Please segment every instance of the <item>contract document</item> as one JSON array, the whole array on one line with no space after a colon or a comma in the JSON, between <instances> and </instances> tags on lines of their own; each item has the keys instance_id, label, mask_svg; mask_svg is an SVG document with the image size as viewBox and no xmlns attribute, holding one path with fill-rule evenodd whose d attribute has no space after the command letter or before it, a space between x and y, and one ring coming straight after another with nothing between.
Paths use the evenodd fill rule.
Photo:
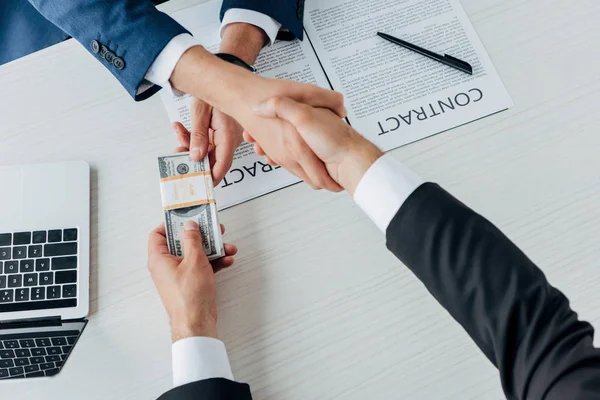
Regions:
<instances>
[{"instance_id":1,"label":"contract document","mask_svg":"<svg viewBox=\"0 0 600 400\"><path fill-rule=\"evenodd\" d=\"M485 49L458 0L306 0L304 20L305 24L305 40L279 41L262 51L255 66L260 76L311 83L341 92L345 97L349 123L360 133L383 150L387 151L507 109L514 105ZM254 153L250 144L244 143L237 149L231 170L214 191L219 209L224 209L299 182L298 178L279 167L272 167ZM190 31L208 51L218 52L220 40L220 0L214 0L178 12L171 15ZM440 54L449 54L473 65L473 75L468 75L386 41L375 35L379 30ZM164 89L161 95L171 121L179 121L190 128L189 96L178 97Z\"/></svg>"}]
</instances>

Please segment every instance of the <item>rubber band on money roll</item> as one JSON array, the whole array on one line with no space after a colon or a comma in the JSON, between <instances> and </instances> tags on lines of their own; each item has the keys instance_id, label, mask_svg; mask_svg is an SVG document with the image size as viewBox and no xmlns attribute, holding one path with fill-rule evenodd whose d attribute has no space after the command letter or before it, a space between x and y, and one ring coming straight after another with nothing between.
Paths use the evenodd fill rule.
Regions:
<instances>
[{"instance_id":1,"label":"rubber band on money roll","mask_svg":"<svg viewBox=\"0 0 600 400\"><path fill-rule=\"evenodd\" d=\"M200 171L171 177L161 178L160 183L163 210L170 210L208 204L216 202L213 189L211 173L207 171Z\"/></svg>"}]
</instances>

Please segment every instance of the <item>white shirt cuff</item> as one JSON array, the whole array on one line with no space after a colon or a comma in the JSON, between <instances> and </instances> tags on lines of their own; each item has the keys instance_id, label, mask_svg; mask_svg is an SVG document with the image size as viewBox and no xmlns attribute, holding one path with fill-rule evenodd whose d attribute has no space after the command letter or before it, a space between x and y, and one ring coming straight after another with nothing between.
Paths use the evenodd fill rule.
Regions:
<instances>
[{"instance_id":1,"label":"white shirt cuff","mask_svg":"<svg viewBox=\"0 0 600 400\"><path fill-rule=\"evenodd\" d=\"M198 381L215 378L222 378L233 380L233 376L224 343L217 339L206 337L192 337L176 341L172 346L173 382L173 386L176 387Z\"/></svg>"},{"instance_id":2,"label":"white shirt cuff","mask_svg":"<svg viewBox=\"0 0 600 400\"><path fill-rule=\"evenodd\" d=\"M394 217L406 200L418 187L422 185L425 181L398 161L396 161L392 155L386 154L378 159L367 171L359 183L354 194L354 200L376 225L382 232L386 233L387 228Z\"/></svg>"},{"instance_id":3,"label":"white shirt cuff","mask_svg":"<svg viewBox=\"0 0 600 400\"><path fill-rule=\"evenodd\" d=\"M146 80L156 85L171 89L172 93L177 96L181 96L183 93L171 87L169 80L177 64L185 52L190 48L201 44L193 37L189 33L184 33L173 37L160 53L150 67L145 76Z\"/></svg>"},{"instance_id":4,"label":"white shirt cuff","mask_svg":"<svg viewBox=\"0 0 600 400\"><path fill-rule=\"evenodd\" d=\"M262 29L265 32L269 39L269 45L272 45L275 41L278 33L282 26L281 24L274 19L262 13L256 11L237 8L227 10L223 18L220 33L222 38L226 26L232 23L247 23Z\"/></svg>"}]
</instances>

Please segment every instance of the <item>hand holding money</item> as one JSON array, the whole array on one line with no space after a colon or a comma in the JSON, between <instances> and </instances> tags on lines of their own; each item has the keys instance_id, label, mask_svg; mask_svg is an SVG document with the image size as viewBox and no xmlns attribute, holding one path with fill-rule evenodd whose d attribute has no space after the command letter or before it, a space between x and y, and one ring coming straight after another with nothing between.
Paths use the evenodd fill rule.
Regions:
<instances>
[{"instance_id":1,"label":"hand holding money","mask_svg":"<svg viewBox=\"0 0 600 400\"><path fill-rule=\"evenodd\" d=\"M168 249L173 256L184 257L181 233L186 222L193 221L198 225L202 234L202 248L210 261L224 256L225 254L218 216L213 184L208 158L206 157L200 161L193 161L188 153L179 153L171 156L162 157L158 159L161 187L161 194L165 219Z\"/></svg>"},{"instance_id":2,"label":"hand holding money","mask_svg":"<svg viewBox=\"0 0 600 400\"><path fill-rule=\"evenodd\" d=\"M215 271L231 266L234 262L233 256L237 253L236 246L225 244L225 257L209 263L207 258L202 249L202 238L195 223L188 221L178 235L182 239L182 243L185 253L184 259L170 254L167 244L167 233L163 223L150 234L149 240L148 261L148 267L163 303L170 318L173 342L189 337L203 336L217 338L216 322L217 318ZM219 232L225 232L222 226Z\"/></svg>"}]
</instances>

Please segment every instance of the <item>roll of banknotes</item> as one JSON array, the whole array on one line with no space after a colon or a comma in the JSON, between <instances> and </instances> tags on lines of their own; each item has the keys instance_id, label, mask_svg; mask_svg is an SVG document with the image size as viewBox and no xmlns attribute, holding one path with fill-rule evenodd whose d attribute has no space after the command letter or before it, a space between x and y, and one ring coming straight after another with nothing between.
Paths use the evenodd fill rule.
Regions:
<instances>
[{"instance_id":1,"label":"roll of banknotes","mask_svg":"<svg viewBox=\"0 0 600 400\"><path fill-rule=\"evenodd\" d=\"M193 161L188 153L180 153L158 158L162 204L165 218L168 247L171 254L181 257L184 255L181 239L184 223L191 220L197 223L202 235L204 250L209 260L217 259L225 255L223 242L214 194L214 190L208 157L200 161Z\"/></svg>"}]
</instances>

